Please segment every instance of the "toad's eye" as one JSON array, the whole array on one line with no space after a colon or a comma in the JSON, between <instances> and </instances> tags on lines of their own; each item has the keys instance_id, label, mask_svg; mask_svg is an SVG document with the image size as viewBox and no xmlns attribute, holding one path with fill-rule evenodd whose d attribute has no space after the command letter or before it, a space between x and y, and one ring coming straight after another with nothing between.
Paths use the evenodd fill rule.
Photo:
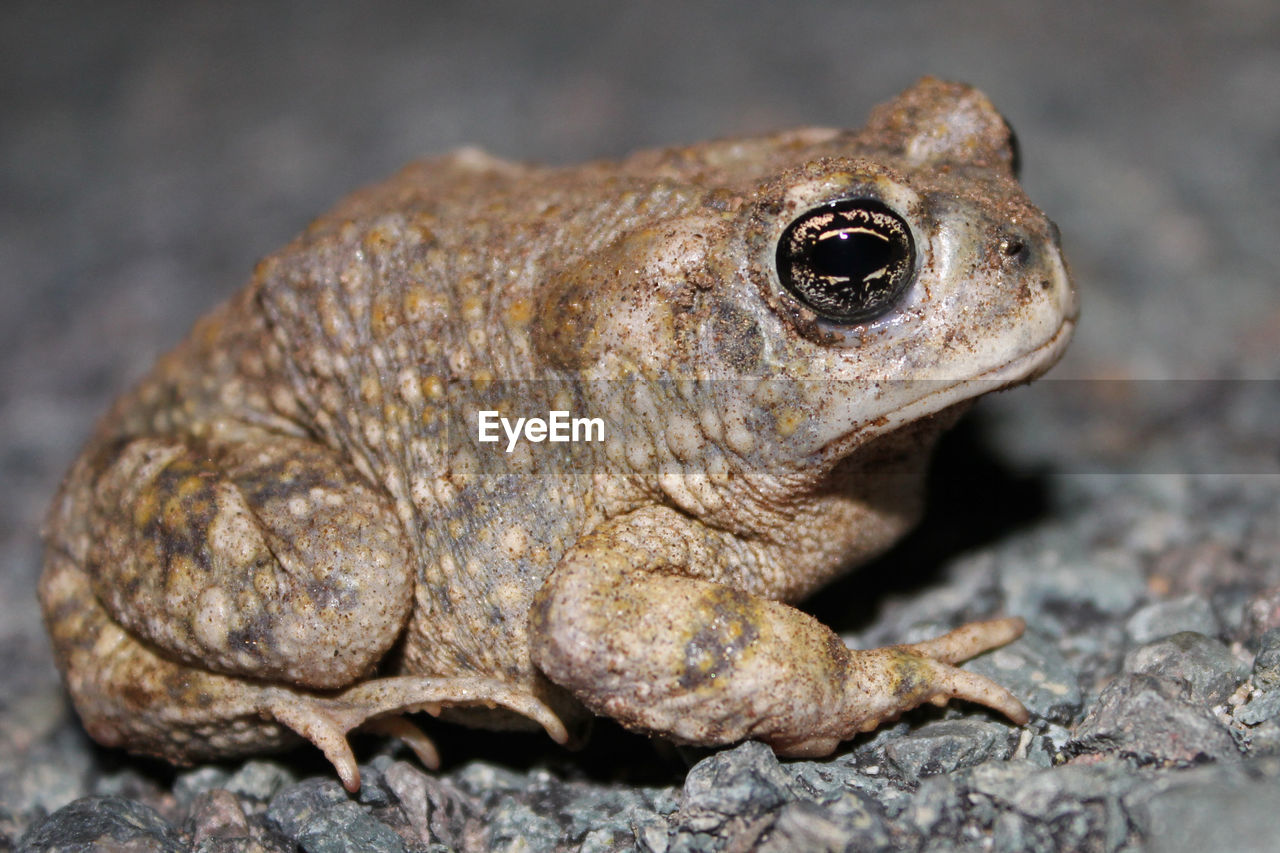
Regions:
<instances>
[{"instance_id":1,"label":"toad's eye","mask_svg":"<svg viewBox=\"0 0 1280 853\"><path fill-rule=\"evenodd\" d=\"M844 324L864 323L890 312L912 281L915 265L915 244L906 222L884 204L871 199L849 199L832 202L802 214L786 228L777 246L776 264L781 283L804 304L828 321Z\"/></svg>"}]
</instances>

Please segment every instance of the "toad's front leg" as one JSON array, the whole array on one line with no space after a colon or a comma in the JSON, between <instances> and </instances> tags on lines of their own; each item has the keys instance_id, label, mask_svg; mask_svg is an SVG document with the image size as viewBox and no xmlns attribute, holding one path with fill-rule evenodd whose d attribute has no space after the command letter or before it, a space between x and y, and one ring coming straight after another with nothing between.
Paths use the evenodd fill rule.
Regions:
<instances>
[{"instance_id":1,"label":"toad's front leg","mask_svg":"<svg viewBox=\"0 0 1280 853\"><path fill-rule=\"evenodd\" d=\"M710 745L757 738L784 755L818 756L830 753L838 743L928 701L943 704L952 697L991 706L1021 725L1029 719L1025 708L1009 691L988 679L950 665L1015 639L1025 627L1019 618L973 623L929 642L863 651L849 650L830 629L796 609L695 575L717 575L698 564L719 558L711 533L690 532L690 522L666 510L653 508L618 519L584 539L564 557L538 595L530 621L534 663L596 713L613 717L630 728L663 733L681 742Z\"/></svg>"}]
</instances>

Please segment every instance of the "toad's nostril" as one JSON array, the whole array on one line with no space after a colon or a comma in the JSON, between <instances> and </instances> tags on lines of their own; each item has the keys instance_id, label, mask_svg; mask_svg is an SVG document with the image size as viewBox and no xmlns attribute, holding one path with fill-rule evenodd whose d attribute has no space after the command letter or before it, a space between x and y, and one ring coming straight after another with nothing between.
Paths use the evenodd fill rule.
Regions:
<instances>
[{"instance_id":1,"label":"toad's nostril","mask_svg":"<svg viewBox=\"0 0 1280 853\"><path fill-rule=\"evenodd\" d=\"M1014 238L1005 238L1000 241L999 248L1002 254L1011 258L1021 255L1026 250L1026 244L1021 240Z\"/></svg>"}]
</instances>

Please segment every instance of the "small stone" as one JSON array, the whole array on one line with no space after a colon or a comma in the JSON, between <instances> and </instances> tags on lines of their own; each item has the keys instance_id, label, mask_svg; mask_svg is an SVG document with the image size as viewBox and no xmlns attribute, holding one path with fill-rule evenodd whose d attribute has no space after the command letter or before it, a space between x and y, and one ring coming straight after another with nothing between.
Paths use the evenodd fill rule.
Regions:
<instances>
[{"instance_id":1,"label":"small stone","mask_svg":"<svg viewBox=\"0 0 1280 853\"><path fill-rule=\"evenodd\" d=\"M249 839L250 833L247 819L235 795L225 789L214 789L197 796L191 806L186 824L186 831L191 836L193 845L199 845L210 839Z\"/></svg>"},{"instance_id":2,"label":"small stone","mask_svg":"<svg viewBox=\"0 0 1280 853\"><path fill-rule=\"evenodd\" d=\"M559 821L560 833L569 838L585 838L589 835L601 842L608 839L608 850L629 847L634 843L633 822L637 814L656 815L653 805L641 791L616 787L603 789L586 787L579 783L566 783L549 776L546 781L531 792L530 801L536 805L550 801L563 803Z\"/></svg>"},{"instance_id":3,"label":"small stone","mask_svg":"<svg viewBox=\"0 0 1280 853\"><path fill-rule=\"evenodd\" d=\"M887 743L883 748L884 759L908 782L914 783L922 776L935 775L1008 755L1012 731L1009 726L991 721L965 719L961 720L946 720L925 725L905 737Z\"/></svg>"},{"instance_id":4,"label":"small stone","mask_svg":"<svg viewBox=\"0 0 1280 853\"><path fill-rule=\"evenodd\" d=\"M632 829L637 849L643 853L667 853L671 831L669 823L665 820L655 815L635 816L632 821Z\"/></svg>"},{"instance_id":5,"label":"small stone","mask_svg":"<svg viewBox=\"0 0 1280 853\"><path fill-rule=\"evenodd\" d=\"M1248 755L1256 757L1275 756L1280 755L1280 719L1273 717L1250 727L1247 732L1247 743ZM1243 722L1237 714L1237 721Z\"/></svg>"},{"instance_id":6,"label":"small stone","mask_svg":"<svg viewBox=\"0 0 1280 853\"><path fill-rule=\"evenodd\" d=\"M1272 690L1263 693L1235 710L1233 716L1236 721L1247 726L1256 726L1279 715L1280 715L1280 690Z\"/></svg>"},{"instance_id":7,"label":"small stone","mask_svg":"<svg viewBox=\"0 0 1280 853\"><path fill-rule=\"evenodd\" d=\"M172 790L177 802L185 806L189 806L200 796L216 789L226 788L229 775L226 770L215 766L206 766L182 772L177 775L174 781Z\"/></svg>"},{"instance_id":8,"label":"small stone","mask_svg":"<svg viewBox=\"0 0 1280 853\"><path fill-rule=\"evenodd\" d=\"M454 781L463 791L479 795L500 791L519 791L528 787L528 780L526 776L508 768L486 762L476 761L467 764L451 776Z\"/></svg>"},{"instance_id":9,"label":"small stone","mask_svg":"<svg viewBox=\"0 0 1280 853\"><path fill-rule=\"evenodd\" d=\"M623 834L619 833L615 827L600 827L589 831L581 837L577 849L581 853L608 853L629 847L634 840L634 836L629 830Z\"/></svg>"},{"instance_id":10,"label":"small stone","mask_svg":"<svg viewBox=\"0 0 1280 853\"><path fill-rule=\"evenodd\" d=\"M766 745L756 742L747 742L733 749L719 752L695 765L687 775L680 800L679 816L682 823L702 831L720 825L726 816L755 815L769 811L794 798L788 779L772 750Z\"/></svg>"},{"instance_id":11,"label":"small stone","mask_svg":"<svg viewBox=\"0 0 1280 853\"><path fill-rule=\"evenodd\" d=\"M1119 798L1130 790L1142 786L1146 781L1141 774L1118 762L1087 764L1068 764L1052 768L1041 768L1028 761L1012 760L1007 762L989 762L961 772L956 779L967 792L992 798L1002 807L1009 807L1038 820L1053 821L1080 808L1084 801L1105 801L1118 809Z\"/></svg>"},{"instance_id":12,"label":"small stone","mask_svg":"<svg viewBox=\"0 0 1280 853\"><path fill-rule=\"evenodd\" d=\"M1254 660L1251 681L1257 692L1249 702L1236 708L1233 715L1236 721L1247 726L1255 727L1280 715L1280 629L1273 629L1264 633L1261 639L1261 646ZM1273 740L1266 732L1254 731L1249 734L1255 750L1262 746L1264 751L1271 752L1265 747Z\"/></svg>"},{"instance_id":13,"label":"small stone","mask_svg":"<svg viewBox=\"0 0 1280 853\"><path fill-rule=\"evenodd\" d=\"M1173 634L1189 631L1216 637L1221 631L1221 627L1210 603L1199 595L1189 594L1178 598L1154 602L1139 609L1131 616L1126 624L1126 632L1132 643L1143 644Z\"/></svg>"},{"instance_id":14,"label":"small stone","mask_svg":"<svg viewBox=\"0 0 1280 853\"><path fill-rule=\"evenodd\" d=\"M394 796L386 784L382 772L374 766L361 766L361 773L362 784L356 795L357 801L363 805L374 807L383 807L393 804Z\"/></svg>"},{"instance_id":15,"label":"small stone","mask_svg":"<svg viewBox=\"0 0 1280 853\"><path fill-rule=\"evenodd\" d=\"M267 821L285 835L294 840L307 853L345 853L357 851L371 851L375 853L399 853L404 850L404 840L390 826L371 814L368 808L352 801L348 794L336 781L328 779L312 779L287 787L273 798L267 811Z\"/></svg>"},{"instance_id":16,"label":"small stone","mask_svg":"<svg viewBox=\"0 0 1280 853\"><path fill-rule=\"evenodd\" d=\"M897 816L897 821L912 827L925 838L943 834L952 816L963 808L963 795L952 776L941 775L923 778L917 790L901 814Z\"/></svg>"},{"instance_id":17,"label":"small stone","mask_svg":"<svg viewBox=\"0 0 1280 853\"><path fill-rule=\"evenodd\" d=\"M1183 632L1163 638L1133 650L1125 657L1124 672L1150 675L1184 684L1187 690L1186 699L1208 708L1226 701L1248 674L1248 666L1234 656L1224 644L1200 633Z\"/></svg>"},{"instance_id":18,"label":"small stone","mask_svg":"<svg viewBox=\"0 0 1280 853\"><path fill-rule=\"evenodd\" d=\"M357 804L349 801L326 809L304 825L296 840L306 853L392 853L404 853L404 840L392 829L371 815Z\"/></svg>"},{"instance_id":19,"label":"small stone","mask_svg":"<svg viewBox=\"0 0 1280 853\"><path fill-rule=\"evenodd\" d=\"M154 810L143 804L116 797L87 797L75 801L55 812L25 835L18 844L19 849L32 853L44 851L110 850L135 850L162 853L177 853L185 849L176 830Z\"/></svg>"},{"instance_id":20,"label":"small stone","mask_svg":"<svg viewBox=\"0 0 1280 853\"><path fill-rule=\"evenodd\" d=\"M412 829L421 840L438 842L453 846L462 846L461 830L474 814L480 811L480 807L454 785L434 775L426 773L410 762L398 761L388 766L383 775L386 785L399 804L400 810Z\"/></svg>"},{"instance_id":21,"label":"small stone","mask_svg":"<svg viewBox=\"0 0 1280 853\"><path fill-rule=\"evenodd\" d=\"M853 849L861 850L885 848L894 834L894 830L887 816L885 808L873 797L858 791L850 791L837 799L822 803L822 808L842 825Z\"/></svg>"},{"instance_id":22,"label":"small stone","mask_svg":"<svg viewBox=\"0 0 1280 853\"><path fill-rule=\"evenodd\" d=\"M158 803L167 796L167 792L160 779L143 771L141 767L126 764L101 775L94 781L91 789L94 796L115 797L151 804Z\"/></svg>"},{"instance_id":23,"label":"small stone","mask_svg":"<svg viewBox=\"0 0 1280 853\"><path fill-rule=\"evenodd\" d=\"M401 761L393 764L385 770L384 777L389 789L398 801L403 814L420 839L428 842L432 837L431 825L432 805L425 774L405 762Z\"/></svg>"},{"instance_id":24,"label":"small stone","mask_svg":"<svg viewBox=\"0 0 1280 853\"><path fill-rule=\"evenodd\" d=\"M890 813L897 813L911 800L912 792L902 784L902 780L885 765L882 750L890 741L882 741L872 750L858 750L830 761L803 761L789 762L782 767L791 779L790 790L803 791L820 802L836 801L850 792L857 792L874 800Z\"/></svg>"},{"instance_id":25,"label":"small stone","mask_svg":"<svg viewBox=\"0 0 1280 853\"><path fill-rule=\"evenodd\" d=\"M1067 750L1079 753L1114 753L1133 757L1141 762L1182 765L1199 763L1205 760L1238 761L1241 755L1231 735L1207 708L1186 698L1187 688L1184 682L1137 673L1128 673L1117 678L1104 689L1096 704L1077 728L1075 739L1067 745Z\"/></svg>"},{"instance_id":26,"label":"small stone","mask_svg":"<svg viewBox=\"0 0 1280 853\"><path fill-rule=\"evenodd\" d=\"M251 760L246 762L228 778L223 786L229 791L260 802L267 802L286 786L296 781L294 775L278 762L259 760Z\"/></svg>"},{"instance_id":27,"label":"small stone","mask_svg":"<svg viewBox=\"0 0 1280 853\"><path fill-rule=\"evenodd\" d=\"M1014 753L1015 757L1024 758L1042 768L1048 768L1056 766L1064 760L1064 746L1073 738L1070 728L1052 723L1045 725L1043 731L1033 734L1029 729L1024 732Z\"/></svg>"},{"instance_id":28,"label":"small stone","mask_svg":"<svg viewBox=\"0 0 1280 853\"><path fill-rule=\"evenodd\" d=\"M1260 647L1253 664L1253 683L1261 690L1271 690L1280 687L1280 627L1266 631L1261 638Z\"/></svg>"},{"instance_id":29,"label":"small stone","mask_svg":"<svg viewBox=\"0 0 1280 853\"><path fill-rule=\"evenodd\" d=\"M347 793L336 780L313 778L282 789L271 801L266 818L288 837L295 838L301 834L304 828L329 809L350 801Z\"/></svg>"}]
</instances>

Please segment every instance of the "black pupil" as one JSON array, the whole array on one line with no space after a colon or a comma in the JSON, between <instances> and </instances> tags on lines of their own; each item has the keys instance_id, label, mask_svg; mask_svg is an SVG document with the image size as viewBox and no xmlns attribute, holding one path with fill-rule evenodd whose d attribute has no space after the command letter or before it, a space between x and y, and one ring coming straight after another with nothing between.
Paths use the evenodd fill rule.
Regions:
<instances>
[{"instance_id":1,"label":"black pupil","mask_svg":"<svg viewBox=\"0 0 1280 853\"><path fill-rule=\"evenodd\" d=\"M883 272L891 263L895 254L893 245L883 235L862 229L842 229L838 231L825 233L815 244L809 255L809 261L819 275L846 278L856 281L864 281L869 277Z\"/></svg>"},{"instance_id":2,"label":"black pupil","mask_svg":"<svg viewBox=\"0 0 1280 853\"><path fill-rule=\"evenodd\" d=\"M914 270L914 244L909 227L901 217L878 200L865 198L836 201L804 213L789 225L778 244L776 261L781 284L822 318L835 322L850 324L870 321L890 312L911 284Z\"/></svg>"}]
</instances>

